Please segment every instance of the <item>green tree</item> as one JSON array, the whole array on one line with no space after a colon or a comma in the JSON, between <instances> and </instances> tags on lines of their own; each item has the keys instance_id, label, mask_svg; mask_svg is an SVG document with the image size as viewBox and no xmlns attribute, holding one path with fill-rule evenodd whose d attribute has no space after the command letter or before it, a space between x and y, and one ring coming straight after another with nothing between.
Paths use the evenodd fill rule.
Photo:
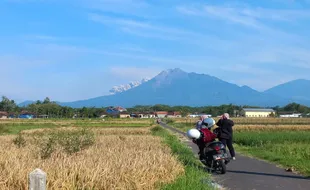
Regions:
<instances>
[{"instance_id":1,"label":"green tree","mask_svg":"<svg viewBox=\"0 0 310 190\"><path fill-rule=\"evenodd\" d=\"M16 110L17 106L14 101L15 100L10 100L10 99L4 96L3 95L2 100L0 103L0 110L6 111L8 112L12 112Z\"/></svg>"},{"instance_id":2,"label":"green tree","mask_svg":"<svg viewBox=\"0 0 310 190\"><path fill-rule=\"evenodd\" d=\"M50 99L49 99L47 96L43 102L43 104L47 104L51 103Z\"/></svg>"}]
</instances>

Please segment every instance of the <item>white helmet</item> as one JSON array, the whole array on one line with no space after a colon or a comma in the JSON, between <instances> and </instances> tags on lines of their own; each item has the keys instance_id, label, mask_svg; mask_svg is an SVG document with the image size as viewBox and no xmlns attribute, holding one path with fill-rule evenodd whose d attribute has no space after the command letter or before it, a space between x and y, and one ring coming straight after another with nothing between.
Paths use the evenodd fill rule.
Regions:
<instances>
[{"instance_id":1,"label":"white helmet","mask_svg":"<svg viewBox=\"0 0 310 190\"><path fill-rule=\"evenodd\" d=\"M191 129L187 131L187 136L192 139L199 139L201 134L199 130L195 129Z\"/></svg>"},{"instance_id":2,"label":"white helmet","mask_svg":"<svg viewBox=\"0 0 310 190\"><path fill-rule=\"evenodd\" d=\"M209 129L213 127L215 124L216 123L214 119L212 118L207 118L203 120L202 127L204 127L204 126Z\"/></svg>"}]
</instances>

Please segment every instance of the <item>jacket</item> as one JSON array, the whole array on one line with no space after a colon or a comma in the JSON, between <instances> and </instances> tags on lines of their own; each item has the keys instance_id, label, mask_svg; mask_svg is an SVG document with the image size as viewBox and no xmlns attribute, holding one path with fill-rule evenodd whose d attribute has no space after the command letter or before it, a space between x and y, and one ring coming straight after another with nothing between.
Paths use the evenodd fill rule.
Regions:
<instances>
[{"instance_id":1,"label":"jacket","mask_svg":"<svg viewBox=\"0 0 310 190\"><path fill-rule=\"evenodd\" d=\"M229 139L233 137L233 132L232 127L234 126L234 122L232 120L228 119L220 119L216 124L218 127L219 125L218 132L218 138L223 139Z\"/></svg>"},{"instance_id":2,"label":"jacket","mask_svg":"<svg viewBox=\"0 0 310 190\"><path fill-rule=\"evenodd\" d=\"M200 121L197 121L196 125L196 129L200 130L201 129L202 121L198 120Z\"/></svg>"},{"instance_id":3,"label":"jacket","mask_svg":"<svg viewBox=\"0 0 310 190\"><path fill-rule=\"evenodd\" d=\"M218 137L208 129L207 128L203 128L199 130L203 133L203 138L196 140L194 140L192 141L198 145L202 145L203 146L208 143L213 141Z\"/></svg>"}]
</instances>

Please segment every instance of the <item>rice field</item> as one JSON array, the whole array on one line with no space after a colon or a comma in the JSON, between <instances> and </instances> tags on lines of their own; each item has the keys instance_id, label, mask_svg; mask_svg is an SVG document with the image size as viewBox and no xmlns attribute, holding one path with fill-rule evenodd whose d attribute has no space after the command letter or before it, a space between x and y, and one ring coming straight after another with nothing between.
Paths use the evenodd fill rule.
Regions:
<instances>
[{"instance_id":1,"label":"rice field","mask_svg":"<svg viewBox=\"0 0 310 190\"><path fill-rule=\"evenodd\" d=\"M123 123L127 124L132 123L136 123L134 124L140 123L147 124L154 121L154 119L140 119L134 118L130 119L126 118L100 118L102 119L97 118L87 119L89 118L81 119L18 119L14 118L16 119L0 119L0 123L5 124L51 124L62 125L60 124L66 125L70 125L82 123L87 124L91 123L94 124L98 124L107 123L111 124L116 123L118 124Z\"/></svg>"},{"instance_id":2,"label":"rice field","mask_svg":"<svg viewBox=\"0 0 310 190\"><path fill-rule=\"evenodd\" d=\"M47 128L54 129L54 128L71 127L81 127L104 128L121 128L126 127L141 128L154 125L155 123L154 118L153 120L149 119L115 119L101 120L97 119L87 120L64 120L46 119L48 120L40 119L32 119L28 120L22 119L9 119L7 120L0 120L0 134L16 134L23 130L27 130Z\"/></svg>"},{"instance_id":3,"label":"rice field","mask_svg":"<svg viewBox=\"0 0 310 190\"><path fill-rule=\"evenodd\" d=\"M292 125L309 124L310 126L310 118L250 118L238 117L234 117L236 118L231 118L236 124L243 125L253 125L251 124L260 125L266 125L270 124L279 125ZM194 124L200 118L175 118L173 119L175 123L183 123ZM215 118L214 116L215 121L216 121L220 118Z\"/></svg>"},{"instance_id":4,"label":"rice field","mask_svg":"<svg viewBox=\"0 0 310 190\"><path fill-rule=\"evenodd\" d=\"M118 128L89 128L88 132L82 137L79 135L80 127L71 127L53 128L35 129L23 131L17 135L4 135L0 136L0 189L28 189L28 174L38 167L47 173L47 189L157 189L159 184L173 182L176 178L184 173L184 167L171 152L170 148L162 143L162 139L151 134L151 126L142 128L134 128L130 127ZM41 154L48 154L45 158Z\"/></svg>"},{"instance_id":5,"label":"rice field","mask_svg":"<svg viewBox=\"0 0 310 190\"><path fill-rule=\"evenodd\" d=\"M234 133L234 142L237 146L237 151L247 154L279 164L283 167L292 169L292 170L303 174L306 176L310 177L310 161L309 163L310 155L310 130L301 130L299 127L298 130L291 130L287 128L285 129L269 131L267 130L253 130L253 127L252 130L239 130Z\"/></svg>"}]
</instances>

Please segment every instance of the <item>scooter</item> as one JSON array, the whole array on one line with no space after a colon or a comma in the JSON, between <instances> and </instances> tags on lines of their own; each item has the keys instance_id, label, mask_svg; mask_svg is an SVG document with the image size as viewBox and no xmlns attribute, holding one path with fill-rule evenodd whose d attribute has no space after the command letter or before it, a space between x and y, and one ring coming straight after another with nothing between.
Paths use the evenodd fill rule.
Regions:
<instances>
[{"instance_id":1,"label":"scooter","mask_svg":"<svg viewBox=\"0 0 310 190\"><path fill-rule=\"evenodd\" d=\"M214 141L209 143L208 143L201 154L202 154L202 157L201 162L212 170L217 171L215 172L220 172L221 174L225 174L226 172L226 164L228 164L230 160L225 147L223 143L219 141Z\"/></svg>"}]
</instances>

